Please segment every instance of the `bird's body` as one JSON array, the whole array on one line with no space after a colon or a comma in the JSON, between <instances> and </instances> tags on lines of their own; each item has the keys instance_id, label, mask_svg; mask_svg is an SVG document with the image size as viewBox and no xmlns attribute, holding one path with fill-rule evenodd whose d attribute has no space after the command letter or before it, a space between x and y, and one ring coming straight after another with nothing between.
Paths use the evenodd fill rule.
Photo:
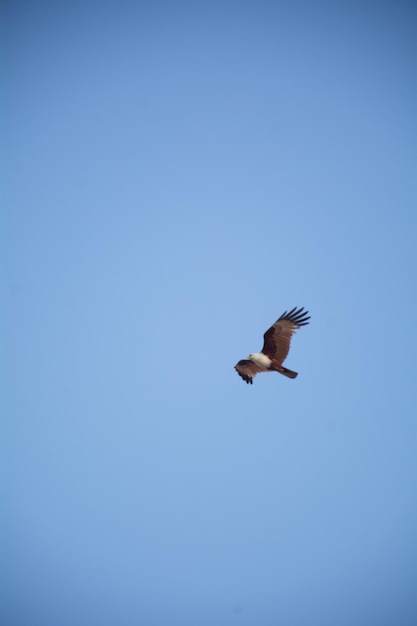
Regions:
<instances>
[{"instance_id":1,"label":"bird's body","mask_svg":"<svg viewBox=\"0 0 417 626\"><path fill-rule=\"evenodd\" d=\"M238 362L235 367L238 374L249 384L253 384L253 379L257 373L269 371L276 371L290 378L294 378L299 374L282 366L282 364L288 354L292 336L297 329L309 323L310 317L303 307L299 309L296 307L290 311L283 314L264 334L264 344L261 353L251 353L247 358Z\"/></svg>"}]
</instances>

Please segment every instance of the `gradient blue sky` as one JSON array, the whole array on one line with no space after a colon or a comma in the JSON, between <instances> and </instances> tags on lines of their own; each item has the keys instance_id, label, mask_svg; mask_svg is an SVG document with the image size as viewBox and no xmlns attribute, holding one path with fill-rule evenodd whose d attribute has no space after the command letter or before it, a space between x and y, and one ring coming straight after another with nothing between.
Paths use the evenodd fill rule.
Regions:
<instances>
[{"instance_id":1,"label":"gradient blue sky","mask_svg":"<svg viewBox=\"0 0 417 626\"><path fill-rule=\"evenodd\" d=\"M416 213L417 5L403 0L184 2L36 2L2 1L3 61L6 157L2 242L5 360L2 429L4 531L1 622L8 626L214 626L414 626L417 622L416 490L417 480L415 281ZM272 374L258 376L253 386L246 385L232 369L237 360L262 347L262 334L284 310L297 305L310 309L312 323L297 333L286 365L301 374L294 381Z\"/></svg>"}]
</instances>

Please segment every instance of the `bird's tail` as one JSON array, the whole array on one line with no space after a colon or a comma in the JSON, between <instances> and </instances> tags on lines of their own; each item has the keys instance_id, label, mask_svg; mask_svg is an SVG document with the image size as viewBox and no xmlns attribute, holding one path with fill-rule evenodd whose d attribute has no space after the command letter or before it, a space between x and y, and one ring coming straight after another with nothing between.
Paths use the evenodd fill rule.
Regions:
<instances>
[{"instance_id":1,"label":"bird's tail","mask_svg":"<svg viewBox=\"0 0 417 626\"><path fill-rule=\"evenodd\" d=\"M285 376L292 379L296 378L298 375L298 373L282 366L281 367L278 371Z\"/></svg>"}]
</instances>

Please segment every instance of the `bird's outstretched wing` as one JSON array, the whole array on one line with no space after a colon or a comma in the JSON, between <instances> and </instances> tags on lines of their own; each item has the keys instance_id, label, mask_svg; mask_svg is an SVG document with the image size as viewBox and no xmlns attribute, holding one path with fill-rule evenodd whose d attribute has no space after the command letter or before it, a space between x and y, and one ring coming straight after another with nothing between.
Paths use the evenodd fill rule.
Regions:
<instances>
[{"instance_id":1,"label":"bird's outstretched wing","mask_svg":"<svg viewBox=\"0 0 417 626\"><path fill-rule=\"evenodd\" d=\"M264 335L264 343L262 352L271 358L275 359L280 365L287 357L289 350L292 336L298 328L308 324L310 318L308 311L304 311L304 307L298 309L296 307L288 312L284 312L278 320L268 329Z\"/></svg>"},{"instance_id":2,"label":"bird's outstretched wing","mask_svg":"<svg viewBox=\"0 0 417 626\"><path fill-rule=\"evenodd\" d=\"M243 359L239 361L235 366L235 368L240 377L244 380L249 384L253 384L253 379L255 375L263 370L250 360Z\"/></svg>"}]
</instances>

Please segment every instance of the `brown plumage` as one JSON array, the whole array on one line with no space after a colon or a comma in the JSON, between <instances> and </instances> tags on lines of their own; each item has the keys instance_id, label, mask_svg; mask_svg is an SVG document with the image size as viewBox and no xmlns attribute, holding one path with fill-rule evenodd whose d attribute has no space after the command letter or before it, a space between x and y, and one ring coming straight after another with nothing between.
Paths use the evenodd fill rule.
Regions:
<instances>
[{"instance_id":1,"label":"brown plumage","mask_svg":"<svg viewBox=\"0 0 417 626\"><path fill-rule=\"evenodd\" d=\"M241 360L235 365L236 372L249 384L253 384L253 379L257 373L268 371L276 371L290 378L295 378L298 374L282 365L288 354L292 336L297 329L309 323L310 317L303 307L299 309L295 308L288 312L284 312L281 316L264 334L264 344L261 353L254 353L249 355L247 359Z\"/></svg>"}]
</instances>

